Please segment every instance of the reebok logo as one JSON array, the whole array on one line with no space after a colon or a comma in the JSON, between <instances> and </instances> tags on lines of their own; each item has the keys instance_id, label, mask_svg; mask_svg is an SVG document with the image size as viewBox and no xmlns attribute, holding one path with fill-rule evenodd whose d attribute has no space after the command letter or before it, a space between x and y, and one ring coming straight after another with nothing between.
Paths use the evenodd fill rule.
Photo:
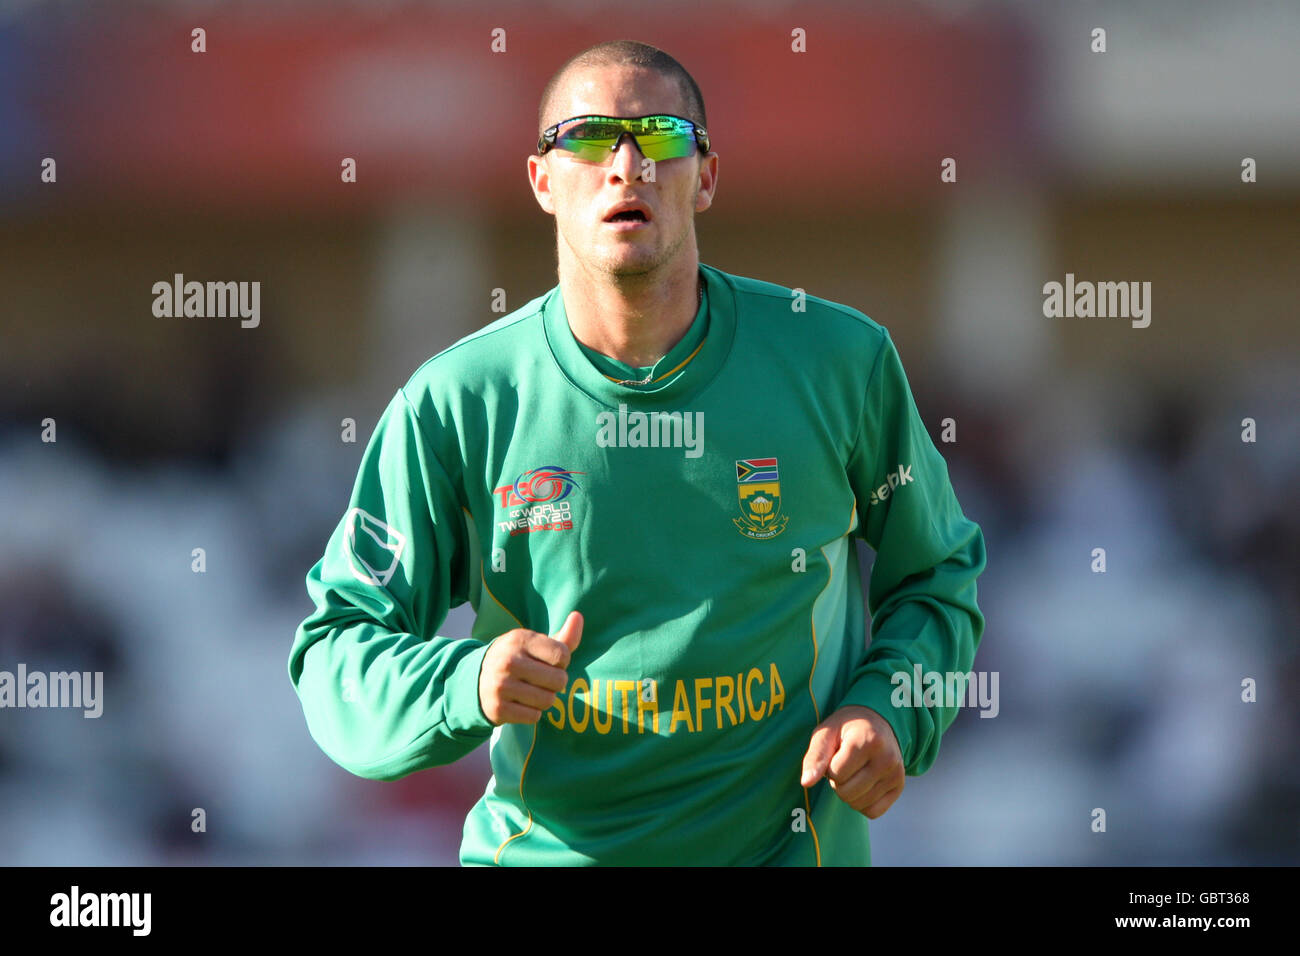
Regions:
<instances>
[{"instance_id":1,"label":"reebok logo","mask_svg":"<svg viewBox=\"0 0 1300 956\"><path fill-rule=\"evenodd\" d=\"M871 492L869 506L887 499L894 490L915 480L911 474L912 464L899 465L896 469L887 474L885 482Z\"/></svg>"}]
</instances>

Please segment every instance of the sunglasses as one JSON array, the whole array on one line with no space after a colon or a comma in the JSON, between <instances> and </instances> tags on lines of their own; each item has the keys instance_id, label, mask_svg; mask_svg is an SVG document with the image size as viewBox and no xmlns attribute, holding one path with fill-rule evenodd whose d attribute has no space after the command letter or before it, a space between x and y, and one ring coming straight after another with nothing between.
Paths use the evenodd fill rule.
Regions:
<instances>
[{"instance_id":1,"label":"sunglasses","mask_svg":"<svg viewBox=\"0 0 1300 956\"><path fill-rule=\"evenodd\" d=\"M564 149L579 159L603 164L609 162L625 134L630 134L643 156L656 162L689 156L698 148L706 153L710 150L707 131L686 118L663 114L633 118L625 118L591 115L567 119L545 130L538 139L538 154L543 155L552 148Z\"/></svg>"}]
</instances>

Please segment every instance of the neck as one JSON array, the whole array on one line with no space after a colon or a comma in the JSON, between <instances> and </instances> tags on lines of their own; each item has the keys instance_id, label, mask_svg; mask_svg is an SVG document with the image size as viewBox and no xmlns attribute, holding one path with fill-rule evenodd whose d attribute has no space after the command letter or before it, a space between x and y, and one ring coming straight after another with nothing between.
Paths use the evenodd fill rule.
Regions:
<instances>
[{"instance_id":1,"label":"neck","mask_svg":"<svg viewBox=\"0 0 1300 956\"><path fill-rule=\"evenodd\" d=\"M577 266L566 267L563 256L560 265L560 286L569 323L575 338L585 346L632 367L649 367L670 351L688 331L698 311L700 282L697 256L679 258L683 261L643 275L621 276L589 271Z\"/></svg>"}]
</instances>

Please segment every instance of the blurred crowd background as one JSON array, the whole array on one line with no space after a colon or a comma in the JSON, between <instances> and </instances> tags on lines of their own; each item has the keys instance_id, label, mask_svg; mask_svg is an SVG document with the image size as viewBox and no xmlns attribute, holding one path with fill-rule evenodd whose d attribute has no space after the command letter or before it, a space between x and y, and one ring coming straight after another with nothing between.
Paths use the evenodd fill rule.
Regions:
<instances>
[{"instance_id":1,"label":"blurred crowd background","mask_svg":"<svg viewBox=\"0 0 1300 956\"><path fill-rule=\"evenodd\" d=\"M104 712L0 709L0 864L455 864L464 814L489 781L486 746L459 763L383 784L353 777L312 742L285 668L294 630L310 609L303 581L345 508L365 442L387 400L424 359L494 319L493 289L504 289L510 312L556 284L553 222L535 205L525 175L541 84L571 54L602 39L643 39L679 58L702 86L721 169L715 206L696 220L702 261L860 308L892 331L932 435L952 417L958 440L942 444L962 507L985 531L990 564L978 587L988 626L975 666L1001 675L998 717L961 712L933 765L871 829L876 864L1244 864L1300 862L1299 702L1300 276L1300 9L1289 3L604 3L497 1L483 4L0 3L0 669L104 671ZM261 281L261 320L154 317L152 284L179 274L196 281ZM1076 279L1151 282L1151 320L1044 317L1042 286ZM440 633L468 637L473 610L455 608ZM40 181L44 158L56 159L57 182ZM341 441L343 418L357 421L357 442ZM956 159L956 182L940 181L943 159ZM57 443L40 440L45 418L57 421ZM345 157L356 159L357 182L340 180ZM191 51L193 28L206 30L206 53ZM1243 679L1257 682L1257 702L1242 702ZM1093 548L1106 549L1106 573L1093 572ZM792 52L792 30L805 30L807 52ZM206 571L191 570L193 548L205 549Z\"/></svg>"}]
</instances>

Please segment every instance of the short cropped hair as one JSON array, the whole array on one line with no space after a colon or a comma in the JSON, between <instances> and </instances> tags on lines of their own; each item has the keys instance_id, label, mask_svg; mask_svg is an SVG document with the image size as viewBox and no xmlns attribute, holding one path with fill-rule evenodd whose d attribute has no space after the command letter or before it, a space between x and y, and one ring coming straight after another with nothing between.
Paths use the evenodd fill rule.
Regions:
<instances>
[{"instance_id":1,"label":"short cropped hair","mask_svg":"<svg viewBox=\"0 0 1300 956\"><path fill-rule=\"evenodd\" d=\"M550 118L552 102L564 78L571 70L590 66L627 65L652 70L678 82L682 92L686 118L707 129L708 122L702 94L695 80L678 61L660 49L644 43L628 40L604 42L588 48L569 58L549 79L542 91L538 113L538 134L564 117Z\"/></svg>"}]
</instances>

